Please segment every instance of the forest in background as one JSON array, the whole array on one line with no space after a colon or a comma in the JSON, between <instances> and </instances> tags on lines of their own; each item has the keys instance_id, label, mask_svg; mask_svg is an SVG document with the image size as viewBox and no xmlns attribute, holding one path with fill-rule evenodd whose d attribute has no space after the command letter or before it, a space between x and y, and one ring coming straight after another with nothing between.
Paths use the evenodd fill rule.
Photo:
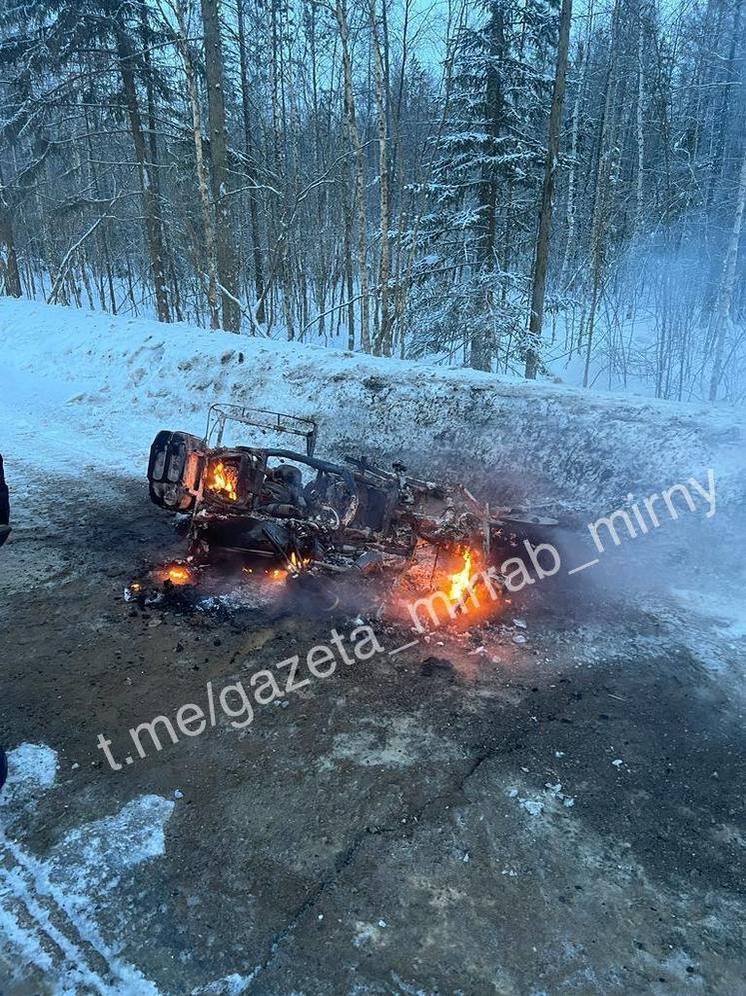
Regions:
<instances>
[{"instance_id":1,"label":"forest in background","mask_svg":"<svg viewBox=\"0 0 746 996\"><path fill-rule=\"evenodd\" d=\"M234 331L523 375L554 375L588 385L642 390L661 398L741 401L746 395L746 271L742 236L746 180L746 19L742 0L561 0L97 0L1 0L0 16L0 284L5 294Z\"/></svg>"}]
</instances>

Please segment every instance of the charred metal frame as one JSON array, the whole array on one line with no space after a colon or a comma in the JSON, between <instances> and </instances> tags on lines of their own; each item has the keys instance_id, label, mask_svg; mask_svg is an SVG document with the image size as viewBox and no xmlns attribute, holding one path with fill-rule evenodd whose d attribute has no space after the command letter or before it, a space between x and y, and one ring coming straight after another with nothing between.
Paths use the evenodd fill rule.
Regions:
<instances>
[{"instance_id":1,"label":"charred metal frame","mask_svg":"<svg viewBox=\"0 0 746 996\"><path fill-rule=\"evenodd\" d=\"M217 403L210 406L204 440L205 448L221 448L226 423L232 421L268 431L272 431L299 436L306 440L306 452L308 457L312 457L315 449L318 429L317 423L313 419L262 409L246 407L234 404Z\"/></svg>"},{"instance_id":2,"label":"charred metal frame","mask_svg":"<svg viewBox=\"0 0 746 996\"><path fill-rule=\"evenodd\" d=\"M163 508L190 514L189 534L192 556L207 556L211 548L290 560L292 556L310 558L318 568L343 571L389 555L401 562L412 558L419 543L425 543L437 549L478 546L487 561L493 538L552 524L554 520L507 508L493 509L473 496L463 484L445 486L407 476L405 466L397 461L389 471L372 465L364 458L346 457L343 465L314 457L318 429L313 419L222 402L210 407L204 438L180 432L161 431L153 442L148 469L151 499ZM225 428L230 422L305 439L306 454L285 448L224 445ZM211 486L208 470L220 462L231 468L233 498L222 486ZM267 468L271 458L316 470L316 478L303 485L299 468Z\"/></svg>"}]
</instances>

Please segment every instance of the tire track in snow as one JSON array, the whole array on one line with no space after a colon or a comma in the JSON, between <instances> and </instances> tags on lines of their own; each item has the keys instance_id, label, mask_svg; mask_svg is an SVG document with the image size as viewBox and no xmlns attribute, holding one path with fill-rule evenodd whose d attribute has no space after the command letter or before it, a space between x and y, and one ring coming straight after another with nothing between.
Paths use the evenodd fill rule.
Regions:
<instances>
[{"instance_id":1,"label":"tire track in snow","mask_svg":"<svg viewBox=\"0 0 746 996\"><path fill-rule=\"evenodd\" d=\"M12 842L2 839L0 843L0 922L13 945L21 949L32 963L48 977L77 986L84 985L103 996L121 991L116 978L105 956L82 937L51 895L42 893L35 887L32 876L24 865L29 862Z\"/></svg>"},{"instance_id":2,"label":"tire track in snow","mask_svg":"<svg viewBox=\"0 0 746 996\"><path fill-rule=\"evenodd\" d=\"M17 952L12 961L5 957L16 977L48 984L52 993L94 993L100 996L158 996L158 987L121 958L103 941L95 922L92 895L100 897L98 888L113 866L132 867L157 853L164 820L170 815L172 804L153 796L133 801L116 815L84 825L66 835L46 859L36 858L5 832L17 816L28 818L37 795L52 786L57 768L56 754L48 748L26 743L9 754L9 779L1 802L4 827L0 825L0 935L4 935L4 948ZM113 829L141 827L140 840L130 839L107 851L108 835ZM129 848L129 859L122 861L121 848Z\"/></svg>"}]
</instances>

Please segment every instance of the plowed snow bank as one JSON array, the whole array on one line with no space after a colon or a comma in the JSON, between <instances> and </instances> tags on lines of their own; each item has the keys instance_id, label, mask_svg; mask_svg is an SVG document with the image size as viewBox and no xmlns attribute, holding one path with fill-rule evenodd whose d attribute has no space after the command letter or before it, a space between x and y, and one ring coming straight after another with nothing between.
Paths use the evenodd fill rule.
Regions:
<instances>
[{"instance_id":1,"label":"plowed snow bank","mask_svg":"<svg viewBox=\"0 0 746 996\"><path fill-rule=\"evenodd\" d=\"M6 404L16 411L34 396L57 433L84 434L73 442L74 452L85 451L87 464L124 469L136 476L144 473L144 457L154 430L160 427L179 428L202 434L208 405L221 399L315 417L320 425L318 454L334 458L364 452L385 463L400 456L414 472L428 476L458 474L496 500L518 501L526 496L553 506L600 513L619 504L630 491L642 496L692 476L704 481L707 467L715 468L719 502L743 499L746 479L746 417L735 409L654 401L602 394L543 383L532 384L477 372L434 368L404 361L380 359L317 347L201 330L181 324L167 325L4 298L0 304L0 326L5 350ZM19 412L28 429L36 423L34 411Z\"/></svg>"}]
</instances>

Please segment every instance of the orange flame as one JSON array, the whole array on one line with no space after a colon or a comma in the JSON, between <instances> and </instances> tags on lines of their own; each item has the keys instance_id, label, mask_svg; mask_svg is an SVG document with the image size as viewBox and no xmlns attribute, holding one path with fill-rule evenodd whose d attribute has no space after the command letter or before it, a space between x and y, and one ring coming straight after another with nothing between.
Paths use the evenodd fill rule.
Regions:
<instances>
[{"instance_id":1,"label":"orange flame","mask_svg":"<svg viewBox=\"0 0 746 996\"><path fill-rule=\"evenodd\" d=\"M192 582L192 574L188 566L181 562L168 563L151 571L151 576L155 581L163 583L167 581L176 586L187 584ZM130 590L136 590L134 584L130 586ZM136 582L138 591L140 587L139 582Z\"/></svg>"},{"instance_id":2,"label":"orange flame","mask_svg":"<svg viewBox=\"0 0 746 996\"><path fill-rule=\"evenodd\" d=\"M284 579L290 574L297 575L311 562L311 558L301 558L293 551L288 559L286 568L276 568L267 570L267 574L274 580L280 580Z\"/></svg>"},{"instance_id":3,"label":"orange flame","mask_svg":"<svg viewBox=\"0 0 746 996\"><path fill-rule=\"evenodd\" d=\"M289 559L289 569L294 573L300 573L301 570L310 563L310 558L301 558L297 556L295 552L292 552Z\"/></svg>"},{"instance_id":4,"label":"orange flame","mask_svg":"<svg viewBox=\"0 0 746 996\"><path fill-rule=\"evenodd\" d=\"M235 470L226 467L221 460L211 468L211 475L208 475L207 486L210 490L214 491L231 501L236 501L238 497L235 485Z\"/></svg>"},{"instance_id":5,"label":"orange flame","mask_svg":"<svg viewBox=\"0 0 746 996\"><path fill-rule=\"evenodd\" d=\"M448 593L448 598L454 602L460 602L464 596L471 588L470 584L473 572L473 555L471 550L466 548L461 551L463 559L463 565L460 571L450 576L450 585Z\"/></svg>"},{"instance_id":6,"label":"orange flame","mask_svg":"<svg viewBox=\"0 0 746 996\"><path fill-rule=\"evenodd\" d=\"M166 569L166 573L167 577L173 584L178 585L185 584L191 581L191 575L189 570L185 565L176 563L169 565Z\"/></svg>"}]
</instances>

